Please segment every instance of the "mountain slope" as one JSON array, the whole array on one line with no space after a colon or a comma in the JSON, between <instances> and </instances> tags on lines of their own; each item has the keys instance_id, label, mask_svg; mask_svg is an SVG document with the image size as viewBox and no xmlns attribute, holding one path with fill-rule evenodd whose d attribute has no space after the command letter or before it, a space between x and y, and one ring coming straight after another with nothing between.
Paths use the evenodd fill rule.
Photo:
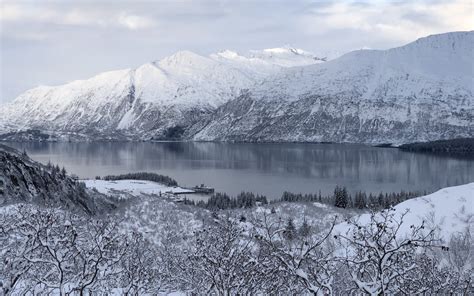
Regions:
<instances>
[{"instance_id":1,"label":"mountain slope","mask_svg":"<svg viewBox=\"0 0 474 296\"><path fill-rule=\"evenodd\" d=\"M302 67L289 68L266 79L252 90L223 105L211 116L195 125L189 134L196 140L273 141L318 141L384 143L397 143L474 136L474 56L473 52L474 32L456 32L422 38L405 46L388 50L363 50L352 52L330 62Z\"/></svg>"},{"instance_id":2,"label":"mountain slope","mask_svg":"<svg viewBox=\"0 0 474 296\"><path fill-rule=\"evenodd\" d=\"M0 107L0 133L11 132L2 138L12 139L38 139L29 132L16 134L15 132L33 129L56 135L50 139L186 139L210 141L285 141L381 143L397 144L463 137L474 137L474 31L449 33L425 37L402 47L386 50L358 50L327 62L305 51L288 47L238 53L227 50L205 57L184 50L159 61L148 63L137 68L103 73L87 80L72 82L58 87L39 87L25 92L10 104Z\"/></svg>"},{"instance_id":3,"label":"mountain slope","mask_svg":"<svg viewBox=\"0 0 474 296\"><path fill-rule=\"evenodd\" d=\"M259 57L219 54L204 57L188 51L182 51L161 60L145 64L136 68L103 73L86 80L73 82L55 87L39 87L23 93L10 104L0 107L0 132L31 129L61 133L73 133L95 137L126 137L147 139L162 134L167 128L179 125L186 126L194 122L203 115L213 112L218 106L239 95L241 90L251 87L255 81L278 71L284 67L321 62L308 53L299 50L282 48L278 53L267 55L263 54Z\"/></svg>"},{"instance_id":4,"label":"mountain slope","mask_svg":"<svg viewBox=\"0 0 474 296\"><path fill-rule=\"evenodd\" d=\"M32 160L26 155L20 153L14 149L0 144L0 206L12 203L32 203L43 206L47 206L60 207L89 214L94 214L106 210L111 209L115 207L111 201L105 196L87 191L85 185L76 181L55 167L45 166Z\"/></svg>"}]
</instances>

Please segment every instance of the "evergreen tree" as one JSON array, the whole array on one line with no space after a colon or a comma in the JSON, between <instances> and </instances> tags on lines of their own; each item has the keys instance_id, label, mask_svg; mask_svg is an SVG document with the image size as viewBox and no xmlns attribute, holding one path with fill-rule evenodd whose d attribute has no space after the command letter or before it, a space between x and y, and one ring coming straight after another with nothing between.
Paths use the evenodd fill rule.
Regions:
<instances>
[{"instance_id":1,"label":"evergreen tree","mask_svg":"<svg viewBox=\"0 0 474 296\"><path fill-rule=\"evenodd\" d=\"M335 206L338 207L342 208L346 208L348 204L348 196L347 191L345 187L341 188L338 186L336 186L334 193L335 202Z\"/></svg>"},{"instance_id":2,"label":"evergreen tree","mask_svg":"<svg viewBox=\"0 0 474 296\"><path fill-rule=\"evenodd\" d=\"M289 218L286 226L283 233L285 238L290 241L296 238L296 228L295 226L292 218Z\"/></svg>"},{"instance_id":3,"label":"evergreen tree","mask_svg":"<svg viewBox=\"0 0 474 296\"><path fill-rule=\"evenodd\" d=\"M383 207L385 206L384 200L384 196L382 192L381 192L378 197L378 207L382 208Z\"/></svg>"},{"instance_id":4,"label":"evergreen tree","mask_svg":"<svg viewBox=\"0 0 474 296\"><path fill-rule=\"evenodd\" d=\"M366 204L365 198L362 192L357 192L355 196L355 202L354 206L359 209L361 209L365 208Z\"/></svg>"},{"instance_id":5,"label":"evergreen tree","mask_svg":"<svg viewBox=\"0 0 474 296\"><path fill-rule=\"evenodd\" d=\"M309 236L311 231L311 227L307 222L306 218L304 218L303 223L300 228L299 231L299 235L303 237L305 237Z\"/></svg>"},{"instance_id":6,"label":"evergreen tree","mask_svg":"<svg viewBox=\"0 0 474 296\"><path fill-rule=\"evenodd\" d=\"M369 204L371 208L372 209L376 209L377 207L377 200L376 196L371 193L369 195Z\"/></svg>"}]
</instances>

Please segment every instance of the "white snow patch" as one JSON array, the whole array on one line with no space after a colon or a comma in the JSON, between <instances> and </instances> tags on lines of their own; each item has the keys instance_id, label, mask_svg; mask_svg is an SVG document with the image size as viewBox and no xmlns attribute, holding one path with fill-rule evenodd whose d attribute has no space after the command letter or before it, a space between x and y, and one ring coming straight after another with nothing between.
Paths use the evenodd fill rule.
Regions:
<instances>
[{"instance_id":1,"label":"white snow patch","mask_svg":"<svg viewBox=\"0 0 474 296\"><path fill-rule=\"evenodd\" d=\"M428 228L436 229L441 239L448 242L453 234L465 232L468 228L473 234L474 228L474 207L473 203L474 195L474 183L470 183L465 185L444 188L434 193L402 202L394 207L396 215L395 217L399 217L408 210L398 234L402 237L409 234L411 225L419 226L424 221ZM337 225L334 230L335 233L346 233L350 226L345 222ZM370 219L370 214L363 214L357 218L358 223L363 225L369 223Z\"/></svg>"},{"instance_id":2,"label":"white snow patch","mask_svg":"<svg viewBox=\"0 0 474 296\"><path fill-rule=\"evenodd\" d=\"M328 208L328 205L326 204L321 203L317 202L314 202L313 205L319 208Z\"/></svg>"},{"instance_id":3,"label":"white snow patch","mask_svg":"<svg viewBox=\"0 0 474 296\"><path fill-rule=\"evenodd\" d=\"M87 188L94 188L101 193L108 195L115 195L114 192L119 191L124 192L137 197L143 194L150 194L181 193L192 193L192 190L182 188L177 186L173 187L158 183L150 181L138 180L118 180L114 181L100 180L83 180Z\"/></svg>"}]
</instances>

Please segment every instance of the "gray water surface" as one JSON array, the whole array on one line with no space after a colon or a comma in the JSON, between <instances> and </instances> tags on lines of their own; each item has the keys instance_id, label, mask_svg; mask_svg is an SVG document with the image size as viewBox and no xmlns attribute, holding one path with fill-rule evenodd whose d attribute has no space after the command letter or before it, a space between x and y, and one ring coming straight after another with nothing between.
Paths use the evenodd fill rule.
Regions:
<instances>
[{"instance_id":1,"label":"gray water surface","mask_svg":"<svg viewBox=\"0 0 474 296\"><path fill-rule=\"evenodd\" d=\"M474 182L474 160L454 158L443 156L406 152L390 148L377 148L361 145L331 144L292 144L210 143L180 142L150 143L141 142L94 142L90 143L3 143L21 150L25 148L31 158L44 163L51 162L65 167L69 173L73 173L82 178L92 178L98 175L117 174L142 171L154 172L170 176L176 179L180 185L191 186L203 183L216 188L216 190L234 195L242 191L249 191L266 195L270 198L279 198L284 191L307 193L316 193L320 190L324 194L332 191L336 185L346 186L351 192L362 190L368 192L431 191L444 187Z\"/></svg>"}]
</instances>

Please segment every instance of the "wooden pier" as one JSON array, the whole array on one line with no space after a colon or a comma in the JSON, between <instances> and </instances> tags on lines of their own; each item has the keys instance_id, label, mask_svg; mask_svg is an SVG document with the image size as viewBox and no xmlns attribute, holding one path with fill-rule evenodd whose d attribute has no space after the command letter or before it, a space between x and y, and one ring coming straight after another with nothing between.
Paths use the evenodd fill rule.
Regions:
<instances>
[{"instance_id":1,"label":"wooden pier","mask_svg":"<svg viewBox=\"0 0 474 296\"><path fill-rule=\"evenodd\" d=\"M187 187L183 187L183 189L187 189L193 191L191 192L177 192L173 193L176 195L191 194L213 194L215 191L215 189L211 187L206 186L203 184L199 185L201 186Z\"/></svg>"}]
</instances>

